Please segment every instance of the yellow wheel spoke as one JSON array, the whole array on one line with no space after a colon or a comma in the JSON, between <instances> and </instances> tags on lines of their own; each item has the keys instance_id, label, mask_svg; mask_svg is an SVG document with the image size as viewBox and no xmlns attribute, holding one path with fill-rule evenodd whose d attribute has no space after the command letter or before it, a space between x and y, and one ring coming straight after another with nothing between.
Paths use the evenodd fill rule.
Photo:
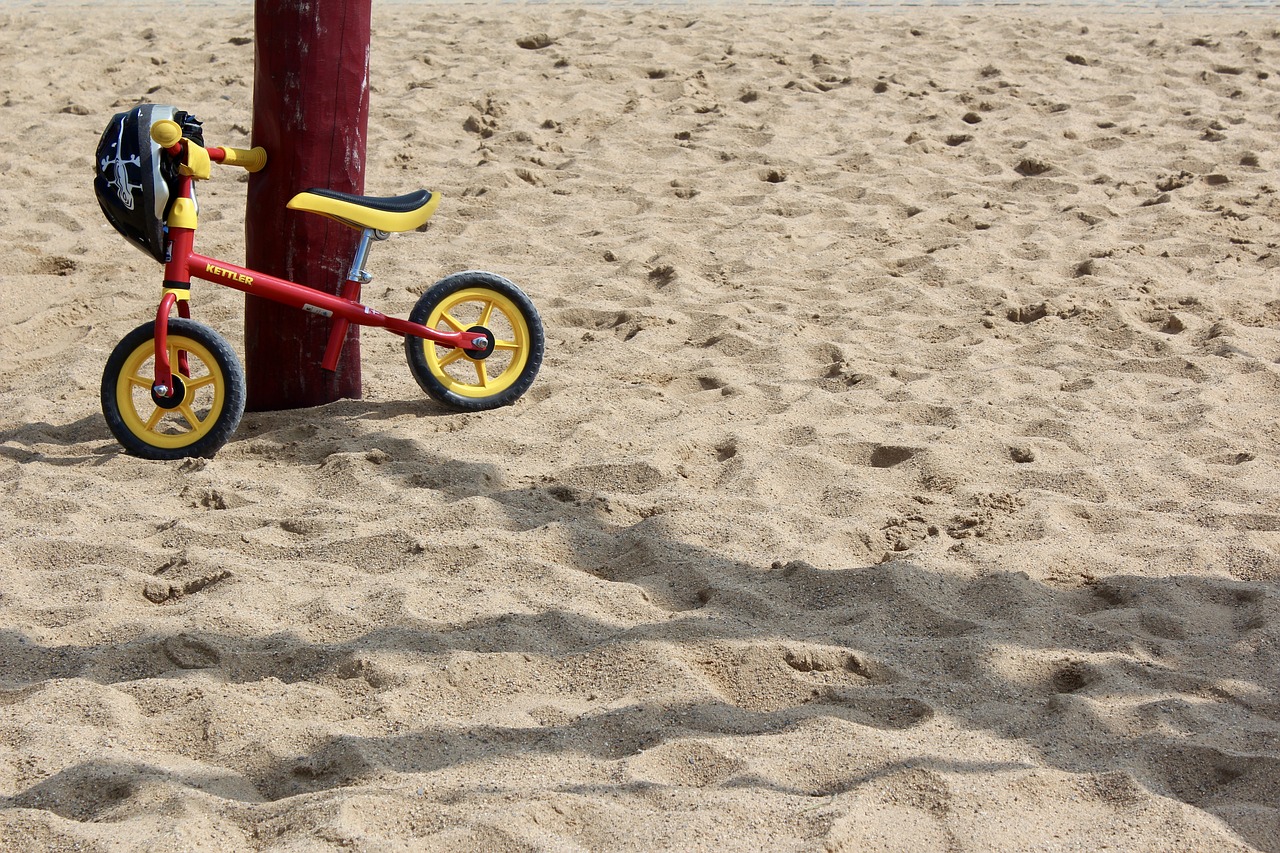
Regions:
<instances>
[{"instance_id":1,"label":"yellow wheel spoke","mask_svg":"<svg viewBox=\"0 0 1280 853\"><path fill-rule=\"evenodd\" d=\"M494 345L495 350L505 350L512 351L517 350L521 347L517 341L497 340Z\"/></svg>"},{"instance_id":2,"label":"yellow wheel spoke","mask_svg":"<svg viewBox=\"0 0 1280 853\"><path fill-rule=\"evenodd\" d=\"M214 375L210 374L196 379L190 379L185 383L188 390L191 391L216 383L216 378Z\"/></svg>"},{"instance_id":3,"label":"yellow wheel spoke","mask_svg":"<svg viewBox=\"0 0 1280 853\"><path fill-rule=\"evenodd\" d=\"M438 359L438 363L442 368L454 363L463 357L465 351L461 347L451 349L445 356Z\"/></svg>"},{"instance_id":4,"label":"yellow wheel spoke","mask_svg":"<svg viewBox=\"0 0 1280 853\"><path fill-rule=\"evenodd\" d=\"M166 410L159 407L156 407L151 415L145 423L145 429L148 431L154 431L159 422L163 417Z\"/></svg>"},{"instance_id":5,"label":"yellow wheel spoke","mask_svg":"<svg viewBox=\"0 0 1280 853\"><path fill-rule=\"evenodd\" d=\"M476 324L487 327L490 324L494 305L493 301L489 300L484 302L484 307Z\"/></svg>"},{"instance_id":6,"label":"yellow wheel spoke","mask_svg":"<svg viewBox=\"0 0 1280 853\"><path fill-rule=\"evenodd\" d=\"M478 385L481 387L486 387L489 383L485 361L477 361L475 365L478 378Z\"/></svg>"},{"instance_id":7,"label":"yellow wheel spoke","mask_svg":"<svg viewBox=\"0 0 1280 853\"><path fill-rule=\"evenodd\" d=\"M181 413L193 430L199 430L202 424L200 420L192 409L188 403L183 403L177 408Z\"/></svg>"},{"instance_id":8,"label":"yellow wheel spoke","mask_svg":"<svg viewBox=\"0 0 1280 853\"><path fill-rule=\"evenodd\" d=\"M149 391L152 387L153 381L151 378L145 377L140 374L135 373L127 378L127 381L134 386L145 389Z\"/></svg>"},{"instance_id":9,"label":"yellow wheel spoke","mask_svg":"<svg viewBox=\"0 0 1280 853\"><path fill-rule=\"evenodd\" d=\"M442 312L440 319L444 321L454 332L463 331L465 327L460 322L447 312Z\"/></svg>"}]
</instances>

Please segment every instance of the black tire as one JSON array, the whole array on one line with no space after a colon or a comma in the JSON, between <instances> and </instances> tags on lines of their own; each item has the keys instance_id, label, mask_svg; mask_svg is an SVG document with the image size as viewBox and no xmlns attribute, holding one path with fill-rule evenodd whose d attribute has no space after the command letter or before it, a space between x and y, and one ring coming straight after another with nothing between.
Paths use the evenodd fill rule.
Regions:
<instances>
[{"instance_id":1,"label":"black tire","mask_svg":"<svg viewBox=\"0 0 1280 853\"><path fill-rule=\"evenodd\" d=\"M541 319L531 300L512 282L491 272L469 271L453 274L436 283L419 299L409 317L411 322L444 330L480 329L489 335L492 344L488 352L477 357L459 348L441 346L414 336L406 337L405 344L408 366L421 388L432 398L459 411L481 411L509 405L523 395L533 383L544 357L545 339Z\"/></svg>"},{"instance_id":2,"label":"black tire","mask_svg":"<svg viewBox=\"0 0 1280 853\"><path fill-rule=\"evenodd\" d=\"M150 460L167 460L214 455L235 433L244 411L246 396L245 372L230 345L213 330L192 320L173 318L168 321L168 348L177 391L172 398L160 400L150 393L154 375L154 323L146 323L126 335L117 345L106 362L101 385L101 407L110 430L127 452ZM187 372L181 372L179 353L186 354Z\"/></svg>"}]
</instances>

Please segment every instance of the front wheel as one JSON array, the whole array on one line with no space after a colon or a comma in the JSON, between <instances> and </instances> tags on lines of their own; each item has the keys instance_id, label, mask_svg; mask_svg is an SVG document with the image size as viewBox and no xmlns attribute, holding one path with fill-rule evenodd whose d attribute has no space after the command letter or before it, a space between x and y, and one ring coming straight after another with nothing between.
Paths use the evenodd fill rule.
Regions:
<instances>
[{"instance_id":1,"label":"front wheel","mask_svg":"<svg viewBox=\"0 0 1280 853\"><path fill-rule=\"evenodd\" d=\"M481 411L507 405L519 398L532 385L542 361L545 347L543 327L538 312L527 296L512 282L493 273L471 271L454 274L436 283L418 300L408 320L439 331L456 332L470 330L486 335L491 345L483 352L440 345L425 339L409 336L405 341L409 369L420 386L431 398L462 411Z\"/></svg>"},{"instance_id":2,"label":"front wheel","mask_svg":"<svg viewBox=\"0 0 1280 853\"><path fill-rule=\"evenodd\" d=\"M137 327L120 341L106 362L101 387L101 404L107 424L121 445L130 453L151 460L171 460L185 457L212 456L235 432L245 409L246 387L243 369L230 345L212 329L190 320L173 318L168 321L167 348L174 381L174 394L165 398L152 393L155 371L154 322Z\"/></svg>"}]
</instances>

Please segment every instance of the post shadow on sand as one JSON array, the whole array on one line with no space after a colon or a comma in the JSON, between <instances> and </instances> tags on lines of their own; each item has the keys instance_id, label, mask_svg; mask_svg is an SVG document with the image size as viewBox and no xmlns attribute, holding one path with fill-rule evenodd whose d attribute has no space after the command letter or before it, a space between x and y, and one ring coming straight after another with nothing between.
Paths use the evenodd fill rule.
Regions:
<instances>
[{"instance_id":1,"label":"post shadow on sand","mask_svg":"<svg viewBox=\"0 0 1280 853\"><path fill-rule=\"evenodd\" d=\"M23 680L0 695L9 704L51 679L80 677L111 683L164 675L184 668L212 670L230 682L272 677L288 682L369 675L362 662L380 651L429 655L522 652L560 660L631 644L695 645L719 656L719 694L699 701L644 700L587 713L571 720L540 726L449 725L378 737L335 736L301 756L258 755L222 777L92 760L76 764L0 802L0 808L46 808L78 821L103 816L148 780L160 779L250 804L361 784L383 773L425 774L504 754L588 752L603 760L620 759L682 737L710 738L786 732L822 719L904 732L941 714L960 726L1021 743L1045 765L1072 773L1116 776L1133 789L1175 799L1214 814L1258 849L1280 851L1280 647L1280 591L1272 584L1193 575L1165 577L1111 576L1079 590L1050 587L1019 573L997 572L972 581L931 571L907 561L827 571L796 561L760 568L666 538L652 518L612 525L590 496L554 485L504 489L480 466L428 455L413 443L379 440L391 460L381 467L393 478L427 467L443 468L432 487L455 497L487 496L527 530L560 518L572 538L576 570L639 588L671 617L625 628L567 608L474 621L442 632L403 618L348 642L315 645L286 632L258 640L204 632L144 637L122 646L46 648L11 630L0 632L0 651ZM878 768L848 767L820 787L793 791L812 796L838 795L905 764L899 757ZM734 675L756 680L782 698L763 708L741 700ZM1022 767L972 766L925 756L909 763L948 772L991 772ZM720 780L719 785L787 789L779 782L742 773ZM1116 700L1131 710L1131 726L1117 726L1098 709ZM1017 678L1000 668L1000 655L1023 655Z\"/></svg>"}]
</instances>

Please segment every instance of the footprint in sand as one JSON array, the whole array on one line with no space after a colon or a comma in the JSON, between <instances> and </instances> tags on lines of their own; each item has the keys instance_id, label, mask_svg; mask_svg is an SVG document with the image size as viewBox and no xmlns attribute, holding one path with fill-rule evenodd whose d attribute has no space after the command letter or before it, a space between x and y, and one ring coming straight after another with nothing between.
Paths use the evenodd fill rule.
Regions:
<instances>
[{"instance_id":1,"label":"footprint in sand","mask_svg":"<svg viewBox=\"0 0 1280 853\"><path fill-rule=\"evenodd\" d=\"M913 697L880 697L862 694L853 694L844 689L824 694L823 700L837 702L846 712L839 714L853 722L875 728L894 730L902 730L918 726L932 719L936 712L929 703Z\"/></svg>"},{"instance_id":2,"label":"footprint in sand","mask_svg":"<svg viewBox=\"0 0 1280 853\"><path fill-rule=\"evenodd\" d=\"M655 488L665 480L664 475L653 465L643 462L578 466L567 470L558 476L560 483L583 491L628 494L642 494Z\"/></svg>"},{"instance_id":3,"label":"footprint in sand","mask_svg":"<svg viewBox=\"0 0 1280 853\"><path fill-rule=\"evenodd\" d=\"M209 643L185 633L164 639L160 646L163 655L179 669L205 669L217 666L221 660L221 654Z\"/></svg>"},{"instance_id":4,"label":"footprint in sand","mask_svg":"<svg viewBox=\"0 0 1280 853\"><path fill-rule=\"evenodd\" d=\"M146 599L156 604L168 603L199 592L233 576L231 572L219 566L208 566L194 565L186 555L180 555L172 558L152 573L156 580L147 582L144 586L143 594Z\"/></svg>"},{"instance_id":5,"label":"footprint in sand","mask_svg":"<svg viewBox=\"0 0 1280 853\"><path fill-rule=\"evenodd\" d=\"M869 460L870 467L881 468L890 468L911 460L924 450L920 448L898 445L876 445L871 452Z\"/></svg>"},{"instance_id":6,"label":"footprint in sand","mask_svg":"<svg viewBox=\"0 0 1280 853\"><path fill-rule=\"evenodd\" d=\"M741 761L704 742L683 740L664 743L644 751L627 762L628 774L646 783L685 788L704 788L721 783L744 770L746 765Z\"/></svg>"}]
</instances>

